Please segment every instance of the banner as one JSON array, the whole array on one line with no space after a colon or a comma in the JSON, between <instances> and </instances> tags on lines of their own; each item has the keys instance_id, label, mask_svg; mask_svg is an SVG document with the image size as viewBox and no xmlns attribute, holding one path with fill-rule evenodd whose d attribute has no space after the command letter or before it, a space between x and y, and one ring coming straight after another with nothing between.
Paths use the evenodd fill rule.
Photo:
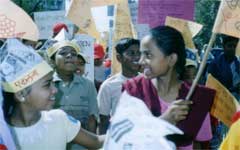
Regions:
<instances>
[{"instance_id":1,"label":"banner","mask_svg":"<svg viewBox=\"0 0 240 150\"><path fill-rule=\"evenodd\" d=\"M229 127L230 127L233 114L236 113L237 109L239 106L239 104L233 95L218 81L211 75L209 73L208 78L206 84L206 86L216 90L216 94L214 100L211 110L211 114L215 117L220 120L226 125Z\"/></svg>"},{"instance_id":2,"label":"banner","mask_svg":"<svg viewBox=\"0 0 240 150\"><path fill-rule=\"evenodd\" d=\"M80 28L80 33L84 33L84 32L88 34L97 39L100 39L100 35L96 28L96 26L93 18L91 12L91 5L90 1L82 0L72 0L69 7L68 11L66 13L66 17L70 20Z\"/></svg>"},{"instance_id":3,"label":"banner","mask_svg":"<svg viewBox=\"0 0 240 150\"><path fill-rule=\"evenodd\" d=\"M15 37L19 38L26 39L34 41L37 41L39 37L39 33L38 29L36 25L27 13L22 9L9 0L0 0L0 38L11 38Z\"/></svg>"},{"instance_id":4,"label":"banner","mask_svg":"<svg viewBox=\"0 0 240 150\"><path fill-rule=\"evenodd\" d=\"M240 37L240 4L239 0L222 0L220 5L215 23L213 28L213 32L216 33L221 33L236 37Z\"/></svg>"},{"instance_id":5,"label":"banner","mask_svg":"<svg viewBox=\"0 0 240 150\"><path fill-rule=\"evenodd\" d=\"M57 23L65 23L67 25L69 32L69 33L73 33L73 24L69 20L65 18L65 11L46 11L42 12L35 12L34 15L34 19L38 27L40 34L40 39L49 39L53 34L53 30L52 32L53 26ZM71 34L70 36L72 36Z\"/></svg>"},{"instance_id":6,"label":"banner","mask_svg":"<svg viewBox=\"0 0 240 150\"><path fill-rule=\"evenodd\" d=\"M128 6L128 2L127 1L123 1L117 5L117 7L115 19L115 30L113 39L115 44L118 40L128 37L132 38L134 37L134 33L133 28L131 21L130 14ZM113 50L112 55L112 74L115 74L121 71L121 66L119 62L117 61L116 56L116 52L117 51Z\"/></svg>"},{"instance_id":7,"label":"banner","mask_svg":"<svg viewBox=\"0 0 240 150\"><path fill-rule=\"evenodd\" d=\"M149 24L151 28L161 25L164 25L166 16L170 16L180 18L189 20L193 20L194 10L194 0L139 0L138 19L138 23L147 24Z\"/></svg>"},{"instance_id":8,"label":"banner","mask_svg":"<svg viewBox=\"0 0 240 150\"><path fill-rule=\"evenodd\" d=\"M94 81L94 40L91 36L84 34L76 34L74 38L75 39L80 48L80 52L87 58L85 58L87 62L86 61L85 67L85 71L84 76L93 81Z\"/></svg>"},{"instance_id":9,"label":"banner","mask_svg":"<svg viewBox=\"0 0 240 150\"><path fill-rule=\"evenodd\" d=\"M195 46L192 39L202 28L202 25L194 22L182 19L171 17L167 16L166 19L165 25L171 26L172 27L176 29L181 32L184 38L185 43L186 47L193 49L195 49Z\"/></svg>"}]
</instances>

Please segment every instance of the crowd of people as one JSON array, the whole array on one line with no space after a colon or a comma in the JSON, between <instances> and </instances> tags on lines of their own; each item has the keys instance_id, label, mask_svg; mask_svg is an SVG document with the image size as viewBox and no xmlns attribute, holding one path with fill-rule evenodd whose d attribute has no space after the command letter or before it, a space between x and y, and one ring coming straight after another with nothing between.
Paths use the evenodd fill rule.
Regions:
<instances>
[{"instance_id":1,"label":"crowd of people","mask_svg":"<svg viewBox=\"0 0 240 150\"><path fill-rule=\"evenodd\" d=\"M71 150L92 149L112 149L110 144L115 137L113 133L119 122L115 122L122 111L130 109L121 107L121 102L126 102L132 98L143 103L153 118L159 119L165 128L173 126L179 128L184 134L173 134L162 139L173 149L189 150L194 149L219 149L221 144L221 149L227 149L231 147L231 139L237 140L239 136L232 130L237 130L239 135L239 121L235 118L236 123L228 133L228 128L221 122L209 114L216 90L205 87L206 76L209 72L218 80L239 100L240 96L240 60L236 55L236 49L239 39L231 36L222 35L222 53L210 61L199 83L191 100L184 100L187 92L197 73L201 59L198 55L198 51L186 47L181 33L172 27L166 26L159 26L154 28L141 40L128 37L120 39L115 43L116 59L121 65L121 71L116 74L111 74L111 61L102 45L94 43L94 82L85 76L85 66L88 61L77 43L72 39L64 39L57 41L53 40L62 30L69 31L65 24L57 24L53 30L54 35L38 51L36 44L31 44L20 39L2 39L0 52L1 68L1 76L3 92L3 110L4 118L8 127L13 140L12 147L5 145L5 149L31 150L36 149L62 150L67 149ZM130 144L121 149L141 149L131 144L135 139L127 139L124 132L115 142L125 138ZM198 99L204 99L208 104L199 104ZM149 135L143 133L139 138L144 138ZM124 112L126 118L133 114ZM128 133L134 125L130 123ZM190 125L194 130L189 130ZM122 130L123 126L117 129Z\"/></svg>"}]
</instances>

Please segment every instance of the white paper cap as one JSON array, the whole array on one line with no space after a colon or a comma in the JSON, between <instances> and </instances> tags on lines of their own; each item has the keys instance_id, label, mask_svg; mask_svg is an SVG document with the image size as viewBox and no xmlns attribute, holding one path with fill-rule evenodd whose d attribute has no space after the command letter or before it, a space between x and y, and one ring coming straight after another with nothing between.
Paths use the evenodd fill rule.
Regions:
<instances>
[{"instance_id":1,"label":"white paper cap","mask_svg":"<svg viewBox=\"0 0 240 150\"><path fill-rule=\"evenodd\" d=\"M30 47L28 47L23 44L19 40L15 39L8 39L1 48L0 51L0 56L1 66L0 76L2 76L3 82L3 89L8 92L12 92L14 93L19 91L29 86L46 75L50 72L52 71L52 69L42 58L35 50Z\"/></svg>"},{"instance_id":2,"label":"white paper cap","mask_svg":"<svg viewBox=\"0 0 240 150\"><path fill-rule=\"evenodd\" d=\"M63 28L64 29L60 29L62 30L54 37L54 40L59 41L70 40L70 36L67 31Z\"/></svg>"},{"instance_id":3,"label":"white paper cap","mask_svg":"<svg viewBox=\"0 0 240 150\"><path fill-rule=\"evenodd\" d=\"M76 42L72 41L65 40L63 41L58 42L54 44L53 45L53 46L47 49L47 54L50 59L59 49L63 47L68 46L72 47L77 53L80 53L80 48Z\"/></svg>"}]
</instances>

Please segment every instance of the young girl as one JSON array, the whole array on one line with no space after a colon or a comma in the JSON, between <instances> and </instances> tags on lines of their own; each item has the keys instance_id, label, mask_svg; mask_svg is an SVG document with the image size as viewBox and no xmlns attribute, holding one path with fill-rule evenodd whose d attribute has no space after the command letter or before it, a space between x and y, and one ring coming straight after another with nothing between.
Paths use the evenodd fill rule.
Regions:
<instances>
[{"instance_id":1,"label":"young girl","mask_svg":"<svg viewBox=\"0 0 240 150\"><path fill-rule=\"evenodd\" d=\"M49 110L51 109L55 99L54 95L57 91L53 84L52 70L46 62L42 60L40 56L35 53L34 50L28 48L17 40L7 40L5 48L1 60L3 60L2 67L3 80L4 96L4 109L5 117L13 136L18 149L25 150L65 150L67 143L72 141L78 144L85 146L86 148L93 149L101 148L103 143L103 138L89 132L81 128L81 123L72 117L67 115L64 111L56 109L57 110Z\"/></svg>"},{"instance_id":2,"label":"young girl","mask_svg":"<svg viewBox=\"0 0 240 150\"><path fill-rule=\"evenodd\" d=\"M176 100L183 98L186 93L186 83L182 81L186 59L185 44L182 35L178 31L173 28L166 26L161 26L152 29L149 35L142 40L140 49L141 53L140 63L144 68L144 76L137 77L125 83L124 88L130 95L134 96L143 100L148 107L150 109L154 116L158 117L159 116L164 119L173 124L176 124L180 121L186 119L189 112L189 105L192 101ZM197 136L196 140L206 141L210 140L212 136L211 134L210 121L207 112L210 108L210 103L203 107L205 108L200 109L201 113L204 112L202 116L198 118L195 115L195 120L187 120L193 122L192 126L199 126L198 130L205 117L206 118ZM211 103L213 99L214 95L214 91L207 89L203 87L198 87L196 90L201 93L208 95L207 100ZM192 149L192 145L182 148L185 149ZM191 111L197 111L193 106ZM180 127L186 127L185 125Z\"/></svg>"}]
</instances>

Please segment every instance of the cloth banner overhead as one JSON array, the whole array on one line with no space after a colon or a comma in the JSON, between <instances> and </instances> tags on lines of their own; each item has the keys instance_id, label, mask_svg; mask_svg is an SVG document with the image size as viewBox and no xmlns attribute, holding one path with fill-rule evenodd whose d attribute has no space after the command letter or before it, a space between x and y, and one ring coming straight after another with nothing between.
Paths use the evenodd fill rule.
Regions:
<instances>
[{"instance_id":1,"label":"cloth banner overhead","mask_svg":"<svg viewBox=\"0 0 240 150\"><path fill-rule=\"evenodd\" d=\"M171 17L167 16L166 19L165 25L171 26L172 27L180 31L182 34L184 38L185 44L186 42L186 47L193 49L195 49L195 48L192 38L202 29L202 25L194 22L182 19Z\"/></svg>"},{"instance_id":2,"label":"cloth banner overhead","mask_svg":"<svg viewBox=\"0 0 240 150\"><path fill-rule=\"evenodd\" d=\"M194 10L194 0L139 0L138 19L138 23L147 24L149 24L151 28L161 25L164 25L166 16L170 16L180 18L182 19L193 20Z\"/></svg>"},{"instance_id":3,"label":"cloth banner overhead","mask_svg":"<svg viewBox=\"0 0 240 150\"><path fill-rule=\"evenodd\" d=\"M216 90L216 94L214 100L211 110L211 114L215 117L222 121L223 123L229 127L230 127L233 114L236 113L237 109L238 109L239 105L237 101L233 95L218 81L211 75L209 75L206 84L206 86Z\"/></svg>"},{"instance_id":4,"label":"cloth banner overhead","mask_svg":"<svg viewBox=\"0 0 240 150\"><path fill-rule=\"evenodd\" d=\"M220 5L215 23L213 28L213 32L216 33L220 33L225 34L236 37L240 38L240 1L238 0L222 0Z\"/></svg>"},{"instance_id":5,"label":"cloth banner overhead","mask_svg":"<svg viewBox=\"0 0 240 150\"><path fill-rule=\"evenodd\" d=\"M9 0L0 0L0 38L11 38L15 37L25 39L31 40L33 41L37 41L39 37L39 34L38 29L36 25L27 13L22 9Z\"/></svg>"}]
</instances>

